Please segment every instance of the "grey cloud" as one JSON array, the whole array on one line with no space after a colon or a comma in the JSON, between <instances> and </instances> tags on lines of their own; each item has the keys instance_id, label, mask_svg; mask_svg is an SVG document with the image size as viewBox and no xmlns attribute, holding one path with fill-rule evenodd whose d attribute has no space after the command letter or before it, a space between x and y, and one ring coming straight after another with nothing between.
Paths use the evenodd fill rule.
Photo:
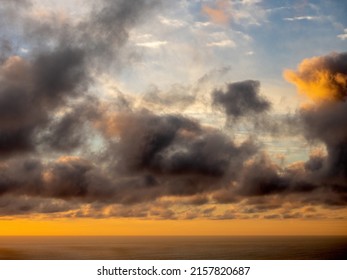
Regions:
<instances>
[{"instance_id":1,"label":"grey cloud","mask_svg":"<svg viewBox=\"0 0 347 280\"><path fill-rule=\"evenodd\" d=\"M101 5L94 6L89 18L89 20L81 23L78 27L81 32L78 32L79 44L83 45L84 49L89 53L92 58L97 57L94 61L97 65L111 63L120 63L120 58L119 56L120 48L124 46L128 38L130 29L143 20L150 16L151 12L157 7L160 6L161 0L155 0L143 1L137 0L133 1L119 0L114 1L110 0L103 0Z\"/></svg>"},{"instance_id":2,"label":"grey cloud","mask_svg":"<svg viewBox=\"0 0 347 280\"><path fill-rule=\"evenodd\" d=\"M0 63L2 64L7 57L9 57L12 51L13 47L10 41L4 38L0 38Z\"/></svg>"},{"instance_id":3,"label":"grey cloud","mask_svg":"<svg viewBox=\"0 0 347 280\"><path fill-rule=\"evenodd\" d=\"M170 175L181 175L188 174L211 177L222 177L228 173L230 169L237 169L242 165L243 161L251 156L257 151L257 147L251 142L245 142L241 145L237 145L224 135L216 130L203 128L196 122L178 115L169 115L159 116L149 113L136 113L132 114L124 114L113 120L117 123L118 129L119 143L115 146L120 165L119 168L122 168L129 172L149 171L155 174Z\"/></svg>"},{"instance_id":4,"label":"grey cloud","mask_svg":"<svg viewBox=\"0 0 347 280\"><path fill-rule=\"evenodd\" d=\"M40 94L40 98L38 101L43 102L49 107L51 103L63 102L66 95L71 96L80 93L85 89L83 85L87 80L87 75L85 65L84 66L85 59L83 50L71 48L67 48L65 49L60 49L52 52L41 54L37 57L33 67L35 74L34 80L36 83L37 90Z\"/></svg>"},{"instance_id":5,"label":"grey cloud","mask_svg":"<svg viewBox=\"0 0 347 280\"><path fill-rule=\"evenodd\" d=\"M268 215L264 215L264 218L267 219L280 219L281 217L281 215L275 214L272 214Z\"/></svg>"},{"instance_id":6,"label":"grey cloud","mask_svg":"<svg viewBox=\"0 0 347 280\"><path fill-rule=\"evenodd\" d=\"M324 71L326 74L325 89L328 99L317 103L300 111L300 118L304 127L304 134L307 139L311 141L319 141L326 145L327 155L312 157L305 165L313 181L325 188L327 192L336 194L327 196L326 203L346 204L346 200L347 186L346 182L347 178L347 134L345 129L347 116L346 89L347 57L347 53L335 53L323 57L315 58L310 64L297 74L297 78L303 83L309 82L312 77L316 77L317 71ZM313 94L308 91L308 95Z\"/></svg>"},{"instance_id":7,"label":"grey cloud","mask_svg":"<svg viewBox=\"0 0 347 280\"><path fill-rule=\"evenodd\" d=\"M230 67L223 67L221 68L213 69L202 76L194 83L191 85L185 85L176 83L169 86L171 87L164 90L160 89L155 85L150 85L143 95L142 101L145 108L149 105L157 110L163 110L167 112L169 110L183 111L184 110L193 104L202 104L206 107L209 102L206 97L205 93L209 92L211 87L213 87L213 84L221 82L219 81L226 76L230 70Z\"/></svg>"},{"instance_id":8,"label":"grey cloud","mask_svg":"<svg viewBox=\"0 0 347 280\"><path fill-rule=\"evenodd\" d=\"M31 1L29 0L3 0L0 2L4 5L12 5L12 4L16 6L17 8L22 6L18 6L16 5L21 5L25 6L31 3Z\"/></svg>"},{"instance_id":9,"label":"grey cloud","mask_svg":"<svg viewBox=\"0 0 347 280\"><path fill-rule=\"evenodd\" d=\"M191 196L195 194L208 192L225 184L230 180L234 179L243 162L254 154L257 149L253 143L249 142L237 145L217 131L204 129L197 122L178 116L158 116L147 113L131 113L122 119L124 127L120 129L117 142L112 144L107 151L108 157L102 159L104 165L96 166L94 162L77 158L63 158L51 163L43 163L39 160L18 159L8 160L2 169L1 193L15 193L40 197L54 198L87 202L99 201L105 203L112 203L130 204L154 200L159 197L168 195ZM206 203L206 199L198 203Z\"/></svg>"},{"instance_id":10,"label":"grey cloud","mask_svg":"<svg viewBox=\"0 0 347 280\"><path fill-rule=\"evenodd\" d=\"M243 170L243 173L240 180L239 193L243 195L250 196L255 195L267 195L275 193L279 193L285 191L288 187L289 183L286 179L279 175L279 171L277 166L272 163L267 157L261 156L257 160Z\"/></svg>"},{"instance_id":11,"label":"grey cloud","mask_svg":"<svg viewBox=\"0 0 347 280\"><path fill-rule=\"evenodd\" d=\"M260 84L258 81L251 80L247 80L241 82L229 83L226 90L215 90L213 93L213 101L214 105L221 107L229 117L238 118L261 113L265 112L270 109L271 105L266 99L259 94Z\"/></svg>"},{"instance_id":12,"label":"grey cloud","mask_svg":"<svg viewBox=\"0 0 347 280\"><path fill-rule=\"evenodd\" d=\"M189 87L178 84L173 84L169 89L165 91L161 91L159 88L154 85L150 86L148 90L144 94L142 100L147 103L151 103L151 105L163 107L166 109L172 107L176 109L178 108L181 110L186 108L194 102L196 97L191 91L192 89Z\"/></svg>"},{"instance_id":13,"label":"grey cloud","mask_svg":"<svg viewBox=\"0 0 347 280\"><path fill-rule=\"evenodd\" d=\"M90 98L85 94L92 81L90 71L91 63L94 58L98 60L106 53L104 47L111 51L114 58L127 39L127 34L131 27L150 10L160 2L158 1L105 1L92 11L92 15L85 21L77 25L67 22L51 21L38 21L23 12L16 11L12 6L13 1L5 1L1 10L5 15L10 8L13 15L10 22L15 22L23 28L17 31L15 24L8 29L17 32L17 40L26 42L32 49L25 58L20 58L14 55L18 50L12 48L12 44L6 36L1 41L1 55L2 64L0 94L0 156L9 156L16 153L36 151L39 141L47 140L45 144L56 150L71 150L81 144L84 132L80 129L88 119L82 119L88 114L80 111L67 114L59 121L53 116L57 111L77 97ZM28 8L29 2L17 0L15 4ZM36 135L46 135L38 140ZM107 58L112 62L112 56ZM21 30L26 30L23 35Z\"/></svg>"},{"instance_id":14,"label":"grey cloud","mask_svg":"<svg viewBox=\"0 0 347 280\"><path fill-rule=\"evenodd\" d=\"M66 113L59 117L56 116L50 119L49 123L44 131L36 137L36 141L42 145L47 150L53 150L59 152L69 152L85 146L88 141L87 136L93 133L93 129L90 123L91 122L98 119L100 114L99 103L97 99L91 96L84 98L82 102L77 102L71 106L65 106Z\"/></svg>"},{"instance_id":15,"label":"grey cloud","mask_svg":"<svg viewBox=\"0 0 347 280\"><path fill-rule=\"evenodd\" d=\"M6 195L0 197L0 216L27 215L34 213L48 214L50 215L59 213L71 210L76 210L80 205L75 203L71 203L63 200L53 199L49 199L34 197L23 196L13 195Z\"/></svg>"},{"instance_id":16,"label":"grey cloud","mask_svg":"<svg viewBox=\"0 0 347 280\"><path fill-rule=\"evenodd\" d=\"M11 194L26 195L35 197L64 199L65 200L77 199L88 201L106 200L111 199L116 190L110 186L110 182L105 175L88 161L77 158L72 158L66 157L50 163L43 163L38 159L17 158L9 160L0 169L1 176L0 185L0 192L3 194Z\"/></svg>"},{"instance_id":17,"label":"grey cloud","mask_svg":"<svg viewBox=\"0 0 347 280\"><path fill-rule=\"evenodd\" d=\"M214 69L210 71L198 79L197 84L199 86L203 85L210 81L214 79L219 79L224 76L230 72L231 68L230 66L224 66L224 67L216 69Z\"/></svg>"},{"instance_id":18,"label":"grey cloud","mask_svg":"<svg viewBox=\"0 0 347 280\"><path fill-rule=\"evenodd\" d=\"M0 86L0 155L9 155L13 153L34 150L35 146L34 135L48 123L49 115L66 103L68 99L78 96L82 91L81 84L87 79L82 65L83 58L76 55L75 50L65 50L41 55L32 62L32 63L18 57L12 57L6 60L1 67L0 72L0 78L2 82Z\"/></svg>"},{"instance_id":19,"label":"grey cloud","mask_svg":"<svg viewBox=\"0 0 347 280\"><path fill-rule=\"evenodd\" d=\"M103 0L96 3L92 3L90 9L83 18L76 21L67 19L61 20L53 11L48 17L43 20L27 15L16 15L21 17L26 26L24 27L25 33L22 37L41 51L42 49L61 48L74 48L83 50L88 58L88 62L93 64L93 67L98 66L98 71L107 71L110 64L118 65L121 59L120 55L122 47L126 44L131 29L151 15L155 8L160 6L161 0L138 1L114 0ZM39 51L34 48L34 52Z\"/></svg>"}]
</instances>

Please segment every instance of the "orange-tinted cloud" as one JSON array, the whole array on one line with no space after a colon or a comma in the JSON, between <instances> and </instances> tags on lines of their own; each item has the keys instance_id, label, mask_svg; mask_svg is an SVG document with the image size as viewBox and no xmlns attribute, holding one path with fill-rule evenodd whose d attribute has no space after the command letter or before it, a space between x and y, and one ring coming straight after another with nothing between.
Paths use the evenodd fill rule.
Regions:
<instances>
[{"instance_id":1,"label":"orange-tinted cloud","mask_svg":"<svg viewBox=\"0 0 347 280\"><path fill-rule=\"evenodd\" d=\"M345 59L341 59L341 55L347 56L346 54L340 54L334 53L327 56L309 58L302 61L299 65L297 71L285 70L284 74L284 78L288 81L296 85L299 92L304 94L315 102L334 101L343 100L347 94L347 74L342 64L344 63Z\"/></svg>"},{"instance_id":2,"label":"orange-tinted cloud","mask_svg":"<svg viewBox=\"0 0 347 280\"><path fill-rule=\"evenodd\" d=\"M202 12L208 16L212 22L216 23L217 24L227 24L229 21L231 16L228 12L229 2L224 0L218 0L214 7L211 7L207 5L203 5L202 10Z\"/></svg>"},{"instance_id":3,"label":"orange-tinted cloud","mask_svg":"<svg viewBox=\"0 0 347 280\"><path fill-rule=\"evenodd\" d=\"M134 120L131 114L129 113L107 112L101 119L96 121L96 128L101 130L107 137L118 137L122 135L127 129L127 127L131 127L134 123L133 124Z\"/></svg>"}]
</instances>

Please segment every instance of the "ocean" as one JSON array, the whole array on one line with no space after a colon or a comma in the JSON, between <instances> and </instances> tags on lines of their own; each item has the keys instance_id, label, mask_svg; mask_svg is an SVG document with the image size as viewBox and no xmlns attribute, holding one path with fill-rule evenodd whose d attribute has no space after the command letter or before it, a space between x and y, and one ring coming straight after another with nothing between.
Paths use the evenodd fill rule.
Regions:
<instances>
[{"instance_id":1,"label":"ocean","mask_svg":"<svg viewBox=\"0 0 347 280\"><path fill-rule=\"evenodd\" d=\"M205 259L218 260L321 260L347 259L347 237L327 236L225 236L181 236L177 237L159 236L136 237L132 236L78 236L68 237L64 236L56 237L7 237L0 237L0 259L5 260L146 260L150 259L157 260L201 260Z\"/></svg>"}]
</instances>

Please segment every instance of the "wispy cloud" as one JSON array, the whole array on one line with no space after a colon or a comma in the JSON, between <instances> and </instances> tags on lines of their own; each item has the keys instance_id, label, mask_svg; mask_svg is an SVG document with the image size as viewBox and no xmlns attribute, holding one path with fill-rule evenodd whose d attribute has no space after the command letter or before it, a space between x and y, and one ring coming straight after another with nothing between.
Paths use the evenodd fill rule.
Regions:
<instances>
[{"instance_id":1,"label":"wispy cloud","mask_svg":"<svg viewBox=\"0 0 347 280\"><path fill-rule=\"evenodd\" d=\"M206 26L211 26L211 22L195 22L194 25L195 27L199 28L208 27Z\"/></svg>"},{"instance_id":2,"label":"wispy cloud","mask_svg":"<svg viewBox=\"0 0 347 280\"><path fill-rule=\"evenodd\" d=\"M220 47L224 48L227 47L232 48L236 47L236 43L235 42L232 38L231 39L229 34L225 32L214 32L209 35L209 39L207 44L206 45L206 46L211 47Z\"/></svg>"},{"instance_id":3,"label":"wispy cloud","mask_svg":"<svg viewBox=\"0 0 347 280\"><path fill-rule=\"evenodd\" d=\"M220 0L216 1L214 5L203 5L202 9L202 13L208 16L212 23L225 25L231 22L238 24L247 25L260 25L266 18L267 12L259 5L261 1L256 0L234 1L230 1Z\"/></svg>"},{"instance_id":4,"label":"wispy cloud","mask_svg":"<svg viewBox=\"0 0 347 280\"><path fill-rule=\"evenodd\" d=\"M344 31L345 32L338 35L337 36L338 38L344 41L345 40L347 40L347 28L345 28Z\"/></svg>"},{"instance_id":5,"label":"wispy cloud","mask_svg":"<svg viewBox=\"0 0 347 280\"><path fill-rule=\"evenodd\" d=\"M300 21L304 20L309 21L320 20L321 18L317 16L298 16L296 17L288 17L283 19L283 20L288 21Z\"/></svg>"},{"instance_id":6,"label":"wispy cloud","mask_svg":"<svg viewBox=\"0 0 347 280\"><path fill-rule=\"evenodd\" d=\"M177 28L182 27L186 25L186 22L185 22L181 20L175 19L171 19L161 16L160 15L159 19L162 24L173 27Z\"/></svg>"},{"instance_id":7,"label":"wispy cloud","mask_svg":"<svg viewBox=\"0 0 347 280\"><path fill-rule=\"evenodd\" d=\"M234 41L230 40L221 40L223 41L212 42L207 44L207 46L212 47L228 47L232 48L236 47L236 43Z\"/></svg>"},{"instance_id":8,"label":"wispy cloud","mask_svg":"<svg viewBox=\"0 0 347 280\"><path fill-rule=\"evenodd\" d=\"M135 44L138 46L147 48L151 48L155 49L168 44L168 42L166 41L150 41L152 42L147 42L139 43Z\"/></svg>"}]
</instances>

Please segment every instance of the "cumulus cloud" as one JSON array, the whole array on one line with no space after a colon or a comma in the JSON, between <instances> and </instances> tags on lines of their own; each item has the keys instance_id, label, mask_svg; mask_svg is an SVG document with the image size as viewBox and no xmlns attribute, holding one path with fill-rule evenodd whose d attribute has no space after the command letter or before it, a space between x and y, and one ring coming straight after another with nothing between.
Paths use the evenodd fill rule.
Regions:
<instances>
[{"instance_id":1,"label":"cumulus cloud","mask_svg":"<svg viewBox=\"0 0 347 280\"><path fill-rule=\"evenodd\" d=\"M300 92L305 94L312 99L313 103L305 106L301 109L300 114L301 120L304 126L304 133L308 140L318 140L325 144L328 155L320 155L308 161L306 165L320 184L333 191L340 194L339 198L341 203L345 203L346 199L346 190L347 168L346 159L347 136L345 132L346 109L347 61L347 53L333 53L326 56L313 58L304 60L299 66L298 71L285 71L285 77L295 84Z\"/></svg>"},{"instance_id":2,"label":"cumulus cloud","mask_svg":"<svg viewBox=\"0 0 347 280\"><path fill-rule=\"evenodd\" d=\"M316 16L298 16L296 17L288 17L283 19L283 20L288 21L299 21L306 20L308 21L319 20L320 18Z\"/></svg>"},{"instance_id":3,"label":"cumulus cloud","mask_svg":"<svg viewBox=\"0 0 347 280\"><path fill-rule=\"evenodd\" d=\"M300 92L306 95L311 99L315 101L332 101L341 100L346 97L346 80L347 70L346 61L347 53L333 53L327 56L317 57L303 60L298 67L297 71L286 70L284 73L284 77L290 82L296 85L296 86Z\"/></svg>"},{"instance_id":4,"label":"cumulus cloud","mask_svg":"<svg viewBox=\"0 0 347 280\"><path fill-rule=\"evenodd\" d=\"M221 40L223 41L219 41L208 43L207 46L212 47L227 47L234 48L236 45L234 41L230 40Z\"/></svg>"},{"instance_id":5,"label":"cumulus cloud","mask_svg":"<svg viewBox=\"0 0 347 280\"><path fill-rule=\"evenodd\" d=\"M213 101L215 105L221 107L225 112L228 116L236 118L247 116L251 114L256 114L264 112L270 109L270 102L264 97L259 94L260 86L260 81L248 80L246 81L232 83L228 84L226 90L215 90L213 93Z\"/></svg>"}]
</instances>

